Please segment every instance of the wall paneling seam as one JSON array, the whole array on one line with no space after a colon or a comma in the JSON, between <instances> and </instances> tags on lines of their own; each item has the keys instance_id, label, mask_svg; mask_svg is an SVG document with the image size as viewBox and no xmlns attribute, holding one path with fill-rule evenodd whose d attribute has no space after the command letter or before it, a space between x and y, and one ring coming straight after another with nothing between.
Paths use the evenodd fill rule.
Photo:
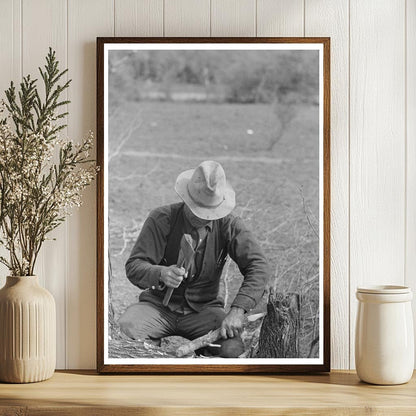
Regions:
<instances>
[{"instance_id":1,"label":"wall paneling seam","mask_svg":"<svg viewBox=\"0 0 416 416\"><path fill-rule=\"evenodd\" d=\"M209 29L210 37L212 37L212 0L209 0L209 14L210 18L209 25Z\"/></svg>"},{"instance_id":2,"label":"wall paneling seam","mask_svg":"<svg viewBox=\"0 0 416 416\"><path fill-rule=\"evenodd\" d=\"M24 35L23 28L23 15L24 17L23 8L23 4L24 0L20 0L20 23L19 21L20 29L20 68L21 74L20 72L21 78L22 79L23 77L23 33ZM13 46L13 50L15 46L15 44L14 43Z\"/></svg>"},{"instance_id":3,"label":"wall paneling seam","mask_svg":"<svg viewBox=\"0 0 416 416\"><path fill-rule=\"evenodd\" d=\"M404 143L404 190L405 194L404 205L404 248L403 255L404 263L403 274L404 272L403 280L403 284L406 285L407 283L407 227L408 219L407 221L408 181L408 130L407 126L408 118L408 107L407 103L408 97L407 87L408 73L407 65L408 57L408 51L407 44L408 40L407 19L407 1L409 0L404 0Z\"/></svg>"},{"instance_id":4,"label":"wall paneling seam","mask_svg":"<svg viewBox=\"0 0 416 416\"><path fill-rule=\"evenodd\" d=\"M351 331L352 327L351 316L351 191L351 120L351 0L348 0L348 135L347 133L348 139L348 275L348 335L348 369L351 369Z\"/></svg>"},{"instance_id":5,"label":"wall paneling seam","mask_svg":"<svg viewBox=\"0 0 416 416\"><path fill-rule=\"evenodd\" d=\"M306 35L306 0L303 0L303 17L302 15L303 21L303 37L307 36Z\"/></svg>"},{"instance_id":6,"label":"wall paneling seam","mask_svg":"<svg viewBox=\"0 0 416 416\"><path fill-rule=\"evenodd\" d=\"M23 0L19 0L20 10L19 9L20 15L20 56L19 75L19 79L22 80L23 74ZM14 44L13 42L13 50L14 48L15 42Z\"/></svg>"},{"instance_id":7,"label":"wall paneling seam","mask_svg":"<svg viewBox=\"0 0 416 416\"><path fill-rule=\"evenodd\" d=\"M64 287L64 321L65 325L64 338L64 345L63 343L64 352L65 368L68 368L68 356L67 352L68 348L67 342L68 314L67 288L68 276L68 270L69 246L68 242L69 230L69 225L67 220L64 224L65 230L65 253L66 251L65 260ZM66 20L67 24L66 33L66 58L67 68L69 68L69 4L70 0L66 0ZM69 78L69 70L66 75L66 82ZM66 99L69 100L68 92L66 90ZM67 135L69 133L67 129ZM68 103L66 107L68 108Z\"/></svg>"}]
</instances>

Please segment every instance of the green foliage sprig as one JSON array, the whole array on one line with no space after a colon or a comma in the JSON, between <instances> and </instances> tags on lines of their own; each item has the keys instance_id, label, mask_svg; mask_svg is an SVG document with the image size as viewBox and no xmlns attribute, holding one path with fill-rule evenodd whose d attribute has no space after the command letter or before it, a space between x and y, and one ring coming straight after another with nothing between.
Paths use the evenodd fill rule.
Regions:
<instances>
[{"instance_id":1,"label":"green foliage sprig","mask_svg":"<svg viewBox=\"0 0 416 416\"><path fill-rule=\"evenodd\" d=\"M31 79L30 75L24 76L18 92L12 81L6 92L7 102L2 102L0 109L0 246L4 246L9 252L9 260L0 255L0 262L7 266L13 276L33 275L35 263L42 245L49 233L61 224L70 213L72 207L81 205L81 194L94 178L97 170L94 160L90 159L89 153L93 144L92 132L78 144L60 138L59 133L67 125L58 122L69 114L61 109L70 102L59 98L69 85L71 80L59 84L68 69L61 71L55 53L50 47L44 69L39 68L44 88L44 95L39 93L36 79Z\"/></svg>"}]
</instances>

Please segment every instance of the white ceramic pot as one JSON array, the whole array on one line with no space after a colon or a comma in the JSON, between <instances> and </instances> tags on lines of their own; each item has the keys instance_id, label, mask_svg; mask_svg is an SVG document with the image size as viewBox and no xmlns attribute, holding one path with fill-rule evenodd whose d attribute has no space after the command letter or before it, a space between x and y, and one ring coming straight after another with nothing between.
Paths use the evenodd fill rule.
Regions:
<instances>
[{"instance_id":1,"label":"white ceramic pot","mask_svg":"<svg viewBox=\"0 0 416 416\"><path fill-rule=\"evenodd\" d=\"M375 286L367 288L358 288L356 295L359 302L356 327L355 352L355 361L357 373L361 380L368 383L385 385L400 384L408 382L412 376L414 365L414 335L411 302L413 296L410 288L402 286Z\"/></svg>"},{"instance_id":2,"label":"white ceramic pot","mask_svg":"<svg viewBox=\"0 0 416 416\"><path fill-rule=\"evenodd\" d=\"M14 383L25 383L41 381L50 378L54 373L56 361L56 321L55 302L51 294L45 289L39 286L37 276L24 276L20 277L8 276L4 287L0 291L0 381Z\"/></svg>"}]
</instances>

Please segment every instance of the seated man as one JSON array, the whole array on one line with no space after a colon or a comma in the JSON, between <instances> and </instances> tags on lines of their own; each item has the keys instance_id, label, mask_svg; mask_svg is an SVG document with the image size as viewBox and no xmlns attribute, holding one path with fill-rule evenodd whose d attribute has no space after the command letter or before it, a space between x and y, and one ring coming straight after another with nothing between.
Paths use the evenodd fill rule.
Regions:
<instances>
[{"instance_id":1,"label":"seated man","mask_svg":"<svg viewBox=\"0 0 416 416\"><path fill-rule=\"evenodd\" d=\"M158 342L163 337L178 335L192 340L220 327L223 339L229 339L228 344L235 342L235 347L227 345L227 356L237 356L241 354L242 343L240 336L243 324L244 313L253 309L263 295L270 272L268 264L262 251L251 232L247 229L241 219L231 213L235 206L235 193L227 181L222 166L215 161L204 161L196 168L181 173L176 180L175 190L183 201L153 210L145 222L126 265L127 278L135 285L144 290L139 297L140 302L129 307L119 320L121 330L132 339L146 339ZM224 301L218 297L221 274L228 254L235 261L244 279L227 315L224 310ZM178 267L177 263L182 236L187 233L192 236L195 253L191 270L186 276L184 267ZM165 307L163 301L167 288L174 288L170 301Z\"/></svg>"}]
</instances>

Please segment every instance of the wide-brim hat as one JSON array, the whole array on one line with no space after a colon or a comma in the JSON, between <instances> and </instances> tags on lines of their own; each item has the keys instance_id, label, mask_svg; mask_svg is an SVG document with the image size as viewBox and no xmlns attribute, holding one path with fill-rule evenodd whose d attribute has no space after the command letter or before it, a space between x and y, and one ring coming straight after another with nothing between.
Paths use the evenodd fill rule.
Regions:
<instances>
[{"instance_id":1,"label":"wide-brim hat","mask_svg":"<svg viewBox=\"0 0 416 416\"><path fill-rule=\"evenodd\" d=\"M197 168L184 171L178 177L175 184L175 190L184 202L197 217L208 220L214 220L222 218L229 214L235 208L235 193L231 185L227 182L224 170L218 162L212 161L203 161Z\"/></svg>"}]
</instances>

